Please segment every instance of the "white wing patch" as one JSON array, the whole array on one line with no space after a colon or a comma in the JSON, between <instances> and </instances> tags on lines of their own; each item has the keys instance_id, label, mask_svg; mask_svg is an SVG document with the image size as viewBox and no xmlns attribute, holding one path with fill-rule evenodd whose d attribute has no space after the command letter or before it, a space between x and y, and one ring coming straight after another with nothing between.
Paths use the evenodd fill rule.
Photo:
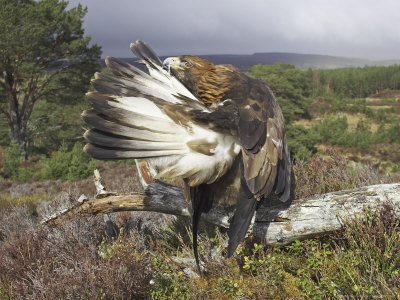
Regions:
<instances>
[{"instance_id":1,"label":"white wing patch","mask_svg":"<svg viewBox=\"0 0 400 300\"><path fill-rule=\"evenodd\" d=\"M210 112L184 85L160 66L144 61L149 70L148 74L126 63L108 56L106 63L114 75L100 73L96 74L93 85L97 92L89 93L88 98L92 103L94 111L84 113L85 121L95 127L95 130L89 130L84 136L91 142L84 150L96 158L138 158L146 160L156 177L164 176L185 178L192 187L203 183L212 183L225 174L232 165L241 148L239 142L235 137L217 132L205 125L201 125L190 122L183 125L177 120L172 120L163 109L164 105L176 104L184 106L186 111L195 109Z\"/></svg>"}]
</instances>

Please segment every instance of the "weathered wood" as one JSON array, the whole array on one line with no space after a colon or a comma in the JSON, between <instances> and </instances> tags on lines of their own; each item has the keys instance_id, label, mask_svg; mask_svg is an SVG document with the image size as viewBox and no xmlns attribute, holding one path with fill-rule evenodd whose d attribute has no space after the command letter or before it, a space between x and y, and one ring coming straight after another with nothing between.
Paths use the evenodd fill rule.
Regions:
<instances>
[{"instance_id":1,"label":"weathered wood","mask_svg":"<svg viewBox=\"0 0 400 300\"><path fill-rule=\"evenodd\" d=\"M390 201L395 209L395 213L400 219L400 183L385 184L362 187L357 189L335 192L293 201L289 207L271 207L261 206L256 215L252 230L253 235L264 240L266 244L276 246L285 245L297 239L302 239L338 230L343 226L343 219L351 217L360 213L367 207L376 207L385 201ZM95 182L98 195L93 199L88 199L82 196L76 205L68 209L59 212L45 219L43 223L55 225L60 225L79 216L99 215L113 212L130 211L153 211L182 216L191 216L185 200L182 189L162 182L149 183L144 193L121 194L107 192L101 183L99 174L95 173ZM213 207L209 213L201 215L205 220L219 226L228 227L230 219L233 215L233 207Z\"/></svg>"},{"instance_id":2,"label":"weathered wood","mask_svg":"<svg viewBox=\"0 0 400 300\"><path fill-rule=\"evenodd\" d=\"M325 194L313 196L305 199L296 200L287 208L282 210L276 209L262 210L257 213L256 224L253 229L253 235L265 238L265 244L277 246L282 245L286 245L298 239L304 239L318 235L338 230L343 227L343 220L349 219L355 216L361 216L364 209L368 207L374 209L386 202L390 202L393 206L395 214L400 219L400 183L384 184L361 187L357 189L341 191Z\"/></svg>"}]
</instances>

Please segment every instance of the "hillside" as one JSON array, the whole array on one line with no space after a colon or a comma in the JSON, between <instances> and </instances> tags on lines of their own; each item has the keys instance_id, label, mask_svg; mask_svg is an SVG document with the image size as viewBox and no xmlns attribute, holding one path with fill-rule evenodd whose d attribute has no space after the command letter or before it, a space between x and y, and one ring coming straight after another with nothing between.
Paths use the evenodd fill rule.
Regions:
<instances>
[{"instance_id":1,"label":"hillside","mask_svg":"<svg viewBox=\"0 0 400 300\"><path fill-rule=\"evenodd\" d=\"M293 65L298 69L306 69L310 68L315 69L328 69L352 67L377 66L386 66L396 64L400 64L400 60L386 60L378 61L363 59L324 55L274 52L269 53L256 53L249 55L222 54L218 55L199 55L199 56L212 62L215 64L231 64L243 71L250 71L253 65L261 64L266 65L271 65L278 62L288 63ZM130 57L122 59L132 64L138 65L135 58ZM101 63L105 66L103 59ZM163 60L166 56L160 58Z\"/></svg>"},{"instance_id":2,"label":"hillside","mask_svg":"<svg viewBox=\"0 0 400 300\"><path fill-rule=\"evenodd\" d=\"M391 132L389 135L392 140L397 134L400 117L400 91L386 91L371 96L364 99L351 100L343 101L342 105L339 111L333 107L334 104L321 97L316 98L312 103L310 111L311 115L311 119L299 118L294 124L303 126L312 132L323 132L328 126L340 128L341 124L348 124L344 131L336 134L337 135L345 136L347 132L349 137L354 136L358 136L359 145L350 145L349 140L345 141L335 140L334 135L335 128L331 129L331 134L326 134L326 139L316 145L319 155L322 155L333 146L342 146L337 148L340 153L349 159L351 165L362 164L373 166L377 170L382 173L398 173L400 164L400 152L398 143L389 142L386 140L380 140L380 136Z\"/></svg>"}]
</instances>

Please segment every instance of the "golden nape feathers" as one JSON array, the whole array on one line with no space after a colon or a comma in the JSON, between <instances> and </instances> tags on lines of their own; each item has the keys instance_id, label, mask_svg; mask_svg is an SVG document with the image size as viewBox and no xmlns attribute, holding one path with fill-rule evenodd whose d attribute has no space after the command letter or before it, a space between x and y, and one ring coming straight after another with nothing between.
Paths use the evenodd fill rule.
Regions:
<instances>
[{"instance_id":1,"label":"golden nape feathers","mask_svg":"<svg viewBox=\"0 0 400 300\"><path fill-rule=\"evenodd\" d=\"M232 84L240 74L239 70L230 65L218 65L216 66L212 63L199 57L188 55L184 55L174 58L176 64L171 67L172 74L176 77L187 87L189 91L193 93L204 105L209 106L214 103L216 104L223 100L227 99L226 94L232 89Z\"/></svg>"}]
</instances>

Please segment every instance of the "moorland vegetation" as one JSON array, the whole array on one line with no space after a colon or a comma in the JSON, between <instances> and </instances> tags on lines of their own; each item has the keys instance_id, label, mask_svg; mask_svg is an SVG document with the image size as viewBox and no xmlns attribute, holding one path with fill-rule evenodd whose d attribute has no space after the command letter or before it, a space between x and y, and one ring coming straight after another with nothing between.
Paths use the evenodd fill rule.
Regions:
<instances>
[{"instance_id":1,"label":"moorland vegetation","mask_svg":"<svg viewBox=\"0 0 400 300\"><path fill-rule=\"evenodd\" d=\"M119 213L109 216L115 225L116 239L105 234L103 217L78 219L60 228L51 228L40 224L40 220L52 212L73 204L82 192L91 197L95 191L89 175L98 167L110 191L129 192L141 190L133 161L99 162L88 157L82 152L84 125L79 114L88 107L85 97L93 71L100 69L97 63L100 48L88 48L88 38L83 37L81 22L86 11L81 6L66 13L66 2L56 0L28 1L14 1L0 0L1 5L8 8L0 11L0 25L10 31L9 37L19 36L14 27L24 20L37 23L35 37L41 38L41 48L54 45L75 54L63 57L63 52L50 61L19 60L17 56L33 58L33 44L0 44L2 75L16 67L20 75L15 79L15 100L9 92L10 79L4 76L0 81L0 251L0 299L201 299L261 299L369 297L400 298L400 238L399 221L395 219L392 205L383 201L378 212L365 207L364 219L348 218L342 231L278 248L270 248L248 238L232 259L225 259L226 231L216 228L206 228L198 238L206 272L198 278L189 265L181 262L192 257L190 228L186 219L150 213ZM325 70L299 70L290 64L279 63L272 65L255 65L247 75L267 82L275 94L284 112L289 144L296 163L294 170L297 179L296 198L379 183L400 182L400 66L352 68ZM22 111L24 98L34 84L46 84L41 95L26 96L31 109L25 120L23 141L17 136L14 122L6 116ZM64 43L58 44L57 35L45 35L47 28L71 33ZM68 59L78 64L53 75L61 66L60 59ZM32 33L28 26L21 26L22 34ZM16 100L20 106L18 110L10 106ZM45 15L50 24L40 22ZM25 14L25 18L17 18L18 14ZM25 46L31 49L18 49Z\"/></svg>"}]
</instances>

